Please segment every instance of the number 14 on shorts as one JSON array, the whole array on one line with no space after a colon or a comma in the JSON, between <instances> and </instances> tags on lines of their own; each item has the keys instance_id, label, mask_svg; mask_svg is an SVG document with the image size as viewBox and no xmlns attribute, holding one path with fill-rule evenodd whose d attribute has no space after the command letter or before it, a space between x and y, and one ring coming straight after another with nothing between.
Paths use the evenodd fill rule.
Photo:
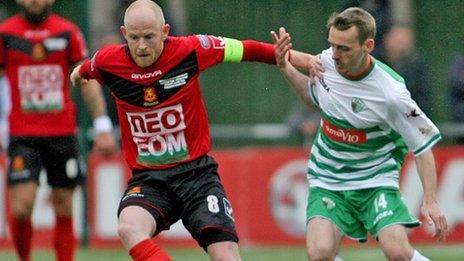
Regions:
<instances>
[{"instance_id":1,"label":"number 14 on shorts","mask_svg":"<svg viewBox=\"0 0 464 261\"><path fill-rule=\"evenodd\" d=\"M384 193L381 193L379 196L374 199L374 204L375 212L377 213L380 211L378 210L386 209L387 207L387 201Z\"/></svg>"}]
</instances>

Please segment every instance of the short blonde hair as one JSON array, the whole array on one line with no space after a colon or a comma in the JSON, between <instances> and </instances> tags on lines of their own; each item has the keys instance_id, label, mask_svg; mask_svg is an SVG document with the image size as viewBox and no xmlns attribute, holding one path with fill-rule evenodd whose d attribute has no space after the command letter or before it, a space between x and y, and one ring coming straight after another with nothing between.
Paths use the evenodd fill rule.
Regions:
<instances>
[{"instance_id":1,"label":"short blonde hair","mask_svg":"<svg viewBox=\"0 0 464 261\"><path fill-rule=\"evenodd\" d=\"M375 20L370 13L361 8L356 7L352 7L347 9L340 13L333 13L328 20L327 25L328 30L332 27L336 28L338 30L343 31L348 29L354 26L358 29L359 37L359 41L361 45L365 40L370 38L374 39L376 32L376 25Z\"/></svg>"}]
</instances>

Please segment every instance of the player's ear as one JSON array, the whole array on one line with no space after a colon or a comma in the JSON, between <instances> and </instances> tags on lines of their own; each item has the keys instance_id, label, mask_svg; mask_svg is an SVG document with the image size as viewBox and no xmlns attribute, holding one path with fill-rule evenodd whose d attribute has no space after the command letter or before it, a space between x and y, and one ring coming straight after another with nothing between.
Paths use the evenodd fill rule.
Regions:
<instances>
[{"instance_id":1,"label":"player's ear","mask_svg":"<svg viewBox=\"0 0 464 261\"><path fill-rule=\"evenodd\" d=\"M164 40L168 37L170 30L170 25L168 24L164 24L162 28L163 40Z\"/></svg>"},{"instance_id":2,"label":"player's ear","mask_svg":"<svg viewBox=\"0 0 464 261\"><path fill-rule=\"evenodd\" d=\"M54 4L55 2L55 0L48 0L48 3L50 6Z\"/></svg>"},{"instance_id":3,"label":"player's ear","mask_svg":"<svg viewBox=\"0 0 464 261\"><path fill-rule=\"evenodd\" d=\"M374 50L375 44L375 43L374 39L370 38L368 38L367 40L366 38L365 45L366 49L368 53L370 53Z\"/></svg>"},{"instance_id":4,"label":"player's ear","mask_svg":"<svg viewBox=\"0 0 464 261\"><path fill-rule=\"evenodd\" d=\"M126 34L127 36L127 31L125 27L126 26L120 26L120 31L125 39L127 40Z\"/></svg>"}]
</instances>

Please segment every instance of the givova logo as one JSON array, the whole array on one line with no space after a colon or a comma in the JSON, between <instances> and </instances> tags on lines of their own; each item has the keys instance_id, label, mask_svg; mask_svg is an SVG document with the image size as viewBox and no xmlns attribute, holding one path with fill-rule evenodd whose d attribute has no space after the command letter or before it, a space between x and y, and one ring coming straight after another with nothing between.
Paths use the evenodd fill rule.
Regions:
<instances>
[{"instance_id":1,"label":"givova logo","mask_svg":"<svg viewBox=\"0 0 464 261\"><path fill-rule=\"evenodd\" d=\"M180 104L171 106L148 112L139 113L126 113L131 129L131 133L138 152L137 162L143 165L152 165L167 164L179 161L185 159L188 155L188 149L184 131L186 127L184 117L182 106Z\"/></svg>"}]
</instances>

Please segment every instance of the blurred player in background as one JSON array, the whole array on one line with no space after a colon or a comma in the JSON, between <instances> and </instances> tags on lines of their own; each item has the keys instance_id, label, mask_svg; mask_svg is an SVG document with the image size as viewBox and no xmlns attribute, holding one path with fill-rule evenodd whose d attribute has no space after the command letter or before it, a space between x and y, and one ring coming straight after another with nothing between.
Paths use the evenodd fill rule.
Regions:
<instances>
[{"instance_id":1,"label":"blurred player in background","mask_svg":"<svg viewBox=\"0 0 464 261\"><path fill-rule=\"evenodd\" d=\"M295 104L292 109L285 122L289 126L293 133L297 134L300 139L303 146L309 149L315 135L316 135L320 122L321 117L319 112L312 107L308 108L309 107L303 105L300 101L299 103Z\"/></svg>"},{"instance_id":2,"label":"blurred player in background","mask_svg":"<svg viewBox=\"0 0 464 261\"><path fill-rule=\"evenodd\" d=\"M375 21L369 13L359 8L349 8L340 13L333 14L328 21L330 48L320 54L324 70L323 77L311 84L310 78L296 70L287 60L286 55L291 47L288 33L282 27L278 34L271 32L276 45L276 60L281 71L304 101L316 104L322 111L322 122L312 147L308 167L309 183L307 241L308 257L312 260L332 260L338 252L342 237L346 236L359 241L366 241L368 231L378 240L383 251L389 260L428 260L412 247L408 239L406 228L419 226L420 222L410 213L401 198L398 181L400 168L409 149L413 151L418 172L421 179L424 195L421 212L428 225L435 225L436 237L441 241L447 233L447 222L438 205L436 194L437 179L434 159L431 149L441 138L439 131L412 99L401 76L369 54L374 49Z\"/></svg>"},{"instance_id":3,"label":"blurred player in background","mask_svg":"<svg viewBox=\"0 0 464 261\"><path fill-rule=\"evenodd\" d=\"M386 34L383 40L384 44L384 50L383 55L379 58L383 61L403 77L406 85L413 99L425 114L429 116L432 112L432 100L433 95L432 92L433 88L430 88L431 82L430 80L428 67L425 59L415 44L415 39L413 30L409 27L400 25L394 25Z\"/></svg>"},{"instance_id":4,"label":"blurred player in background","mask_svg":"<svg viewBox=\"0 0 464 261\"><path fill-rule=\"evenodd\" d=\"M0 25L0 65L10 83L12 107L9 119L11 137L8 152L10 160L8 177L9 195L12 216L9 223L15 247L20 260L30 260L32 231L31 217L39 180L39 174L42 168L46 169L48 182L52 189L51 199L56 215L56 220L53 244L55 248L57 260L72 260L76 241L73 232L72 207L73 190L83 180L78 164L76 113L72 99L67 77L72 66L87 56L87 50L80 31L74 24L50 12L54 0L16 0L22 10L21 13L9 18ZM97 133L94 148L104 153L111 153L115 148L115 142L110 121L105 113L103 97L96 81L89 81L82 89L83 96L94 119L94 126Z\"/></svg>"},{"instance_id":5,"label":"blurred player in background","mask_svg":"<svg viewBox=\"0 0 464 261\"><path fill-rule=\"evenodd\" d=\"M98 51L92 59L73 70L71 77L72 82L95 78L112 90L118 109L123 151L133 175L120 202L118 231L120 238L134 260L170 260L167 254L150 239L180 219L197 242L209 255L212 260L240 260L238 241L232 209L218 175L216 161L207 155L211 147L207 115L199 84L199 74L210 67L223 62L255 61L275 64L274 49L273 45L250 40L243 41L204 35L181 37L168 37L170 26L165 23L162 9L150 0L139 0L132 3L125 11L124 25L120 28L128 44L111 46ZM291 62L298 67L304 67L313 58L302 53L292 52Z\"/></svg>"},{"instance_id":6,"label":"blurred player in background","mask_svg":"<svg viewBox=\"0 0 464 261\"><path fill-rule=\"evenodd\" d=\"M452 108L451 119L456 123L460 124L464 124L464 54L460 53L456 54L452 61L448 72L448 76L447 81L449 86L448 97L450 104L450 108ZM464 133L460 133L462 134L457 137L457 142L460 144L464 144Z\"/></svg>"}]
</instances>

